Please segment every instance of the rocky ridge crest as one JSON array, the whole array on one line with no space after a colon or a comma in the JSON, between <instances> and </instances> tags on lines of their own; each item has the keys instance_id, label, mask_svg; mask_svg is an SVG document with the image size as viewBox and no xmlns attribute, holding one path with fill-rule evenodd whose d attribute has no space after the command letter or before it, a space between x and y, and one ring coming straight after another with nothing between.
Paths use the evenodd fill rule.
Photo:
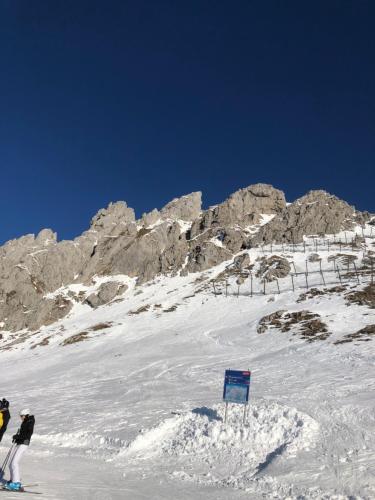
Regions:
<instances>
[{"instance_id":1,"label":"rocky ridge crest","mask_svg":"<svg viewBox=\"0 0 375 500\"><path fill-rule=\"evenodd\" d=\"M73 304L72 300L58 294L50 295L63 286L75 283L91 284L94 276L107 276L126 275L137 279L137 283L142 284L160 275L199 272L233 258L240 250L271 242L301 242L304 235L336 233L344 229L351 229L355 224L367 222L372 217L366 212L359 212L345 202L323 191L312 191L290 204L286 203L284 193L266 184L255 184L234 193L221 204L202 211L200 191L173 200L160 210L156 209L136 220L134 210L124 202L111 203L106 209L101 209L92 219L89 229L72 241L58 241L55 233L49 229L42 230L37 236L29 235L8 242L0 248L0 331L36 330L42 325L53 323L68 314ZM88 298L87 303L94 308L113 300L127 288L118 283L103 285L99 291Z\"/></svg>"}]
</instances>

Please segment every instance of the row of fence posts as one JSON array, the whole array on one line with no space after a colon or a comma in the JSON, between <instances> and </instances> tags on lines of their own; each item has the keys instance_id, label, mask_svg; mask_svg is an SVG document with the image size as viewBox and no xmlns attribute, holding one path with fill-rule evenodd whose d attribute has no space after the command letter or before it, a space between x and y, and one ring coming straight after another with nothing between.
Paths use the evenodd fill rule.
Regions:
<instances>
[{"instance_id":1,"label":"row of fence posts","mask_svg":"<svg viewBox=\"0 0 375 500\"><path fill-rule=\"evenodd\" d=\"M300 276L305 276L306 289L308 289L312 286L309 283L309 276L313 274L320 274L322 279L322 283L325 287L327 282L324 275L335 273L339 279L334 283L339 283L342 285L345 280L339 267L336 263L336 259L333 259L333 269L323 269L320 260L319 263L319 271L311 271L308 267L308 261L306 261L306 272L297 272L293 261L292 264L294 269L294 273L290 273L291 283L291 290L295 291L298 288L294 280ZM360 273L355 263L356 262L348 262L346 272L349 273L350 269L350 264L353 264L354 272L353 278L347 276L349 282L356 280L359 285L360 283ZM281 293L279 278L274 278L276 279L268 282L265 278L261 280L263 292L265 296L267 283L276 283L278 294ZM254 277L252 272L245 274L239 274L243 278L250 278L250 296L254 296ZM374 283L374 260L370 259L370 280L372 286ZM228 297L228 289L230 286L228 282L228 277L225 280L225 296ZM218 295L218 291L216 285L215 280L212 281L214 296ZM240 294L240 286L237 282L237 298Z\"/></svg>"},{"instance_id":2,"label":"row of fence posts","mask_svg":"<svg viewBox=\"0 0 375 500\"><path fill-rule=\"evenodd\" d=\"M300 244L296 244L294 241L288 244L284 243L281 243L282 252L289 251L293 253L300 251L302 252L302 247L304 254L312 246L316 252L324 250L330 251L330 248L339 246L340 253L344 247L351 247L352 251L357 247L357 237L352 237L351 241L347 238L347 234L345 231L344 235L345 241L337 240L323 239L323 242L317 238L312 238L312 245L309 245L308 242L304 241ZM269 245L269 249L268 251L272 253L275 245L276 248L280 248L280 244L276 244L272 241ZM371 230L370 235L364 235L364 231L362 227L363 238L375 238L375 233L373 236L373 229L371 225ZM267 245L261 245L261 250L264 255L267 251Z\"/></svg>"}]
</instances>

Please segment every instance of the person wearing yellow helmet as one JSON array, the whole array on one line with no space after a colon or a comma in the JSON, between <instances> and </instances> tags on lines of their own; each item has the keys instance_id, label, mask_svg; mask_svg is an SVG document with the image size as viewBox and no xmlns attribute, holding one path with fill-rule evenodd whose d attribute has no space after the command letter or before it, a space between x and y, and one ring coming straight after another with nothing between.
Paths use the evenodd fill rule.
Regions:
<instances>
[{"instance_id":1,"label":"person wearing yellow helmet","mask_svg":"<svg viewBox=\"0 0 375 500\"><path fill-rule=\"evenodd\" d=\"M6 430L10 419L9 404L9 403L4 397L0 402L0 443Z\"/></svg>"}]
</instances>

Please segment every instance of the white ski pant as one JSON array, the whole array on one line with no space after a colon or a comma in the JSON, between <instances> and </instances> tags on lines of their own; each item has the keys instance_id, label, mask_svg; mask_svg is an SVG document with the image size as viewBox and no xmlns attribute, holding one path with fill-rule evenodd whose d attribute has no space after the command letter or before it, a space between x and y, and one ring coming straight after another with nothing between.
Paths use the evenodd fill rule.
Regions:
<instances>
[{"instance_id":1,"label":"white ski pant","mask_svg":"<svg viewBox=\"0 0 375 500\"><path fill-rule=\"evenodd\" d=\"M13 482L20 482L20 476L19 463L28 446L23 444L19 444L21 445L16 445L13 453L12 454L9 465L10 475L10 481Z\"/></svg>"}]
</instances>

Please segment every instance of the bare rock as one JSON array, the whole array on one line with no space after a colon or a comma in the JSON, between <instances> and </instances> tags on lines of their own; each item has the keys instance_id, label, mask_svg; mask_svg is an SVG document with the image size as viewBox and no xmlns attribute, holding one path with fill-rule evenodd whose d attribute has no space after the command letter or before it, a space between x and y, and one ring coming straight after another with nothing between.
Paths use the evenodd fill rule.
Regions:
<instances>
[{"instance_id":1,"label":"bare rock","mask_svg":"<svg viewBox=\"0 0 375 500\"><path fill-rule=\"evenodd\" d=\"M155 209L148 213L144 213L140 221L142 225L146 228L155 224L160 220L161 216L160 212L156 209Z\"/></svg>"},{"instance_id":2,"label":"bare rock","mask_svg":"<svg viewBox=\"0 0 375 500\"><path fill-rule=\"evenodd\" d=\"M160 212L163 219L172 219L177 220L192 221L200 216L201 209L201 200L202 192L194 192L192 193L175 199L168 203Z\"/></svg>"},{"instance_id":3,"label":"bare rock","mask_svg":"<svg viewBox=\"0 0 375 500\"><path fill-rule=\"evenodd\" d=\"M348 304L355 304L368 307L375 310L375 285L369 284L362 290L355 291L350 293L346 295L346 299Z\"/></svg>"},{"instance_id":4,"label":"bare rock","mask_svg":"<svg viewBox=\"0 0 375 500\"><path fill-rule=\"evenodd\" d=\"M278 215L267 224L261 228L259 232L252 238L252 246L263 243L278 242L303 242L303 235L330 234L334 234L346 229L350 229L354 227L356 212L354 208L336 197L324 191L310 191L309 193L288 206L282 213Z\"/></svg>"},{"instance_id":5,"label":"bare rock","mask_svg":"<svg viewBox=\"0 0 375 500\"><path fill-rule=\"evenodd\" d=\"M50 229L44 229L40 231L35 240L36 244L42 244L46 246L52 243L56 243L57 241L57 234Z\"/></svg>"},{"instance_id":6,"label":"bare rock","mask_svg":"<svg viewBox=\"0 0 375 500\"><path fill-rule=\"evenodd\" d=\"M109 281L111 282L106 282L100 285L98 292L94 293L87 297L86 301L91 307L95 308L106 304L110 302L117 296L125 292L128 287L124 284L114 281Z\"/></svg>"},{"instance_id":7,"label":"bare rock","mask_svg":"<svg viewBox=\"0 0 375 500\"><path fill-rule=\"evenodd\" d=\"M282 332L288 332L292 331L293 335L297 335L301 338L309 342L326 339L331 335L328 331L327 327L318 314L307 311L288 312L283 310L280 310L266 316L261 319L258 325L257 332L261 334L266 332L271 329L276 329Z\"/></svg>"},{"instance_id":8,"label":"bare rock","mask_svg":"<svg viewBox=\"0 0 375 500\"><path fill-rule=\"evenodd\" d=\"M195 237L199 234L211 227L232 227L237 225L243 228L260 222L261 214L276 214L282 212L286 207L285 197L283 193L269 185L263 184L255 184L234 193L223 203L205 211L199 219L193 223L191 230L191 238Z\"/></svg>"},{"instance_id":9,"label":"bare rock","mask_svg":"<svg viewBox=\"0 0 375 500\"><path fill-rule=\"evenodd\" d=\"M250 263L250 258L248 254L246 253L235 257L233 264L236 269L241 270L245 268L249 267Z\"/></svg>"},{"instance_id":10,"label":"bare rock","mask_svg":"<svg viewBox=\"0 0 375 500\"><path fill-rule=\"evenodd\" d=\"M201 245L197 245L191 249L189 255L188 262L184 270L183 275L187 274L191 272L197 272L205 270L217 265L222 262L229 259L231 257L231 253L226 249L216 245L209 241Z\"/></svg>"},{"instance_id":11,"label":"bare rock","mask_svg":"<svg viewBox=\"0 0 375 500\"><path fill-rule=\"evenodd\" d=\"M268 258L262 258L260 266L256 275L263 280L270 282L275 280L278 278L283 278L289 275L291 269L290 264L286 258L280 256L274 255Z\"/></svg>"},{"instance_id":12,"label":"bare rock","mask_svg":"<svg viewBox=\"0 0 375 500\"><path fill-rule=\"evenodd\" d=\"M72 241L57 241L56 235L51 229L43 229L36 237L31 234L10 241L0 247L0 321L3 330L36 329L67 314L72 306L72 302L62 297L53 300L49 294L70 283L90 283L95 275L108 276L123 274L137 278L139 284L151 280L156 276L203 271L228 260L241 251L261 243L275 241L301 241L305 234L333 233L351 228L354 223L371 222L375 219L367 213L358 213L346 203L323 191L314 191L287 206L282 192L266 184L255 184L233 194L221 204L201 212L201 193L192 193L172 201L159 211L154 210L136 222L133 209L129 208L125 202L112 203L93 217L90 228ZM291 270L284 261L278 259L264 264L263 274L269 279L285 276ZM93 306L113 300L116 285L109 285L90 298ZM261 223L261 214L274 214L272 220L259 228L258 233L250 234L247 226ZM365 267L372 257L369 252L364 262ZM250 264L238 261L238 265L245 267ZM72 300L82 300L82 297L72 297ZM359 237L358 247L363 243Z\"/></svg>"},{"instance_id":13,"label":"bare rock","mask_svg":"<svg viewBox=\"0 0 375 500\"><path fill-rule=\"evenodd\" d=\"M97 214L92 218L91 223L91 229L100 230L100 231L105 230L113 226L121 223L134 222L135 218L134 209L127 207L127 203L121 201L114 203L110 203L108 207L104 209L99 210Z\"/></svg>"},{"instance_id":14,"label":"bare rock","mask_svg":"<svg viewBox=\"0 0 375 500\"><path fill-rule=\"evenodd\" d=\"M319 262L322 260L322 259L319 254L315 253L311 254L308 258L308 261L312 263Z\"/></svg>"}]
</instances>

